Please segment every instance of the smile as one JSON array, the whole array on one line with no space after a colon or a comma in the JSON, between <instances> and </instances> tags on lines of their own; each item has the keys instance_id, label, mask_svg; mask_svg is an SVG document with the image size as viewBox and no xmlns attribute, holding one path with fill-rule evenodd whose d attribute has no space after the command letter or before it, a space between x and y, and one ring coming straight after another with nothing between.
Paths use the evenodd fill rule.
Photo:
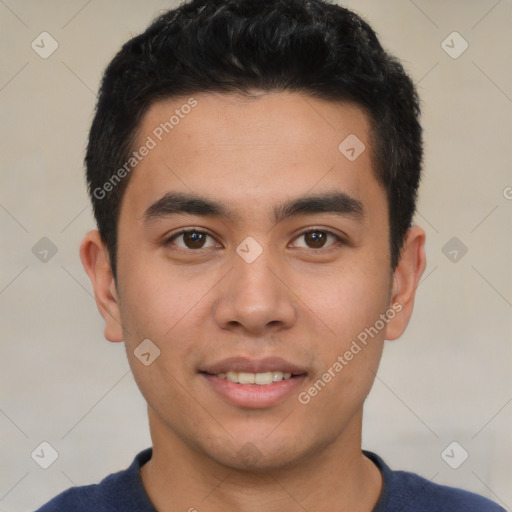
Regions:
<instances>
[{"instance_id":1,"label":"smile","mask_svg":"<svg viewBox=\"0 0 512 512\"><path fill-rule=\"evenodd\" d=\"M229 371L226 373L220 373L216 376L221 379L226 379L234 383L238 383L243 385L254 384L262 386L271 384L274 382L278 382L292 378L292 374L288 372L277 371L256 373Z\"/></svg>"},{"instance_id":2,"label":"smile","mask_svg":"<svg viewBox=\"0 0 512 512\"><path fill-rule=\"evenodd\" d=\"M208 387L214 394L233 406L248 409L263 409L275 406L284 400L294 398L302 387L307 374L295 375L288 372L274 371L254 373L240 372L229 372L217 374L200 373Z\"/></svg>"}]
</instances>

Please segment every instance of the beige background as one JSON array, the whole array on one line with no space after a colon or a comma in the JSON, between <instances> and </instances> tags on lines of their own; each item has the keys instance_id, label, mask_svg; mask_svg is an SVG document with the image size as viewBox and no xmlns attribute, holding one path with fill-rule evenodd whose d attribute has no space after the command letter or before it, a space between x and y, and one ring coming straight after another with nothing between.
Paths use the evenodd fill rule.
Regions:
<instances>
[{"instance_id":1,"label":"beige background","mask_svg":"<svg viewBox=\"0 0 512 512\"><path fill-rule=\"evenodd\" d=\"M0 202L1 241L0 300L1 321L0 394L0 512L29 511L71 485L95 482L110 472L126 467L137 452L150 444L143 401L128 370L123 347L103 340L102 323L91 295L91 287L78 259L78 247L84 233L94 226L84 184L82 160L101 72L124 40L140 32L161 9L177 5L171 1L81 0L0 0L0 153L1 157ZM488 496L512 511L512 315L512 175L511 171L512 99L512 3L508 0L414 0L345 1L373 25L385 46L400 57L418 84L423 103L426 141L426 159L417 220L427 231L428 268L418 291L415 315L403 339L388 343L374 388L367 403L363 446L380 454L394 468L414 471L436 482L456 485ZM44 471L29 456L42 441L49 442L60 455L53 465ZM440 453L455 440L470 454L458 470L447 466ZM42 31L48 31L60 46L48 59L42 59L30 46ZM455 60L440 45L455 30L470 46ZM44 264L31 251L42 237L48 237L59 251ZM455 236L469 249L454 263L441 250ZM451 38L452 52L461 48L462 40Z\"/></svg>"}]
</instances>

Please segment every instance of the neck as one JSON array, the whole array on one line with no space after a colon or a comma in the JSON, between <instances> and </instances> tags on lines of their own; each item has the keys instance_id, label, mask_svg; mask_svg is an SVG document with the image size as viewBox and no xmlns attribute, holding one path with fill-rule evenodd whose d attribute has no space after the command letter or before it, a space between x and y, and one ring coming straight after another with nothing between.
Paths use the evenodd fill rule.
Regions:
<instances>
[{"instance_id":1,"label":"neck","mask_svg":"<svg viewBox=\"0 0 512 512\"><path fill-rule=\"evenodd\" d=\"M306 510L313 512L326 510L371 512L378 500L382 486L381 472L361 451L361 428L362 414L358 414L335 441L323 447L315 447L312 453L304 455L301 459L276 467L254 471L230 467L187 445L157 424L150 411L150 423L153 442L153 457L140 469L144 487L156 509L160 512L194 511L203 512L223 512L228 509L243 512L280 512L284 510Z\"/></svg>"}]
</instances>

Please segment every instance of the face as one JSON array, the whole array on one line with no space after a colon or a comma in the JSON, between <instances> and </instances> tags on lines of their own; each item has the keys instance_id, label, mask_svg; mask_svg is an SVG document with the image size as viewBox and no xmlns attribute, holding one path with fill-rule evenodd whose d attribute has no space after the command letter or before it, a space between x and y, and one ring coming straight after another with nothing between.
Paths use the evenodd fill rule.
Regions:
<instances>
[{"instance_id":1,"label":"face","mask_svg":"<svg viewBox=\"0 0 512 512\"><path fill-rule=\"evenodd\" d=\"M234 467L256 466L268 468L289 465L320 452L321 448L359 436L362 406L374 380L385 338L399 336L409 315L400 303L400 281L391 271L386 193L373 175L369 123L363 111L352 104L336 104L293 93L266 94L252 100L214 93L156 102L143 118L135 148L150 147L134 168L123 198L118 227L117 286L110 280L111 302L100 306L106 321L106 337L112 341L124 340L133 374L147 402L154 445L166 442L186 447L219 463ZM349 135L353 144L338 148Z\"/></svg>"}]
</instances>

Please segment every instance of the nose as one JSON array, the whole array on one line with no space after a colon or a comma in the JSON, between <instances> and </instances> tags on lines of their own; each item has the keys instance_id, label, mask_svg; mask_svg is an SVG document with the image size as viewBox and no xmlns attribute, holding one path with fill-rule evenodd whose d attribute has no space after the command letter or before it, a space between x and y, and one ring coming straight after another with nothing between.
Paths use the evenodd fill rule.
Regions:
<instances>
[{"instance_id":1,"label":"nose","mask_svg":"<svg viewBox=\"0 0 512 512\"><path fill-rule=\"evenodd\" d=\"M264 249L262 253L256 260L249 263L237 254L233 256L234 267L221 283L217 290L218 295L214 305L214 315L216 323L223 329L235 329L256 335L262 335L266 332L289 328L296 322L297 310L294 294L287 283L286 269L273 258L270 250Z\"/></svg>"}]
</instances>

